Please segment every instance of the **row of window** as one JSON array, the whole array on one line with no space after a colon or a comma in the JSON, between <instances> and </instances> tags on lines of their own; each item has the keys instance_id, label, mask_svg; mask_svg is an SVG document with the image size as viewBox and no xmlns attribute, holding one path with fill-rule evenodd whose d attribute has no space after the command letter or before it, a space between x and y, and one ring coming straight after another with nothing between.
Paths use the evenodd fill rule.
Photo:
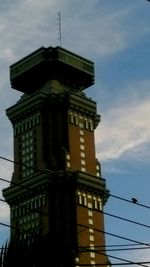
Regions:
<instances>
[{"instance_id":1,"label":"row of window","mask_svg":"<svg viewBox=\"0 0 150 267\"><path fill-rule=\"evenodd\" d=\"M59 55L60 59L61 60L71 65L75 66L80 69L83 70L87 71L91 73L93 73L93 64L92 64L88 62L83 59L78 58L75 56L63 51L59 51Z\"/></svg>"},{"instance_id":2,"label":"row of window","mask_svg":"<svg viewBox=\"0 0 150 267\"><path fill-rule=\"evenodd\" d=\"M41 208L45 206L46 204L46 195L44 194L39 195L38 197L34 197L27 201L25 201L19 205L17 206L13 206L11 209L11 218L12 220L24 215L29 214L27 215L31 216L30 213L31 212L36 211L36 210Z\"/></svg>"},{"instance_id":3,"label":"row of window","mask_svg":"<svg viewBox=\"0 0 150 267\"><path fill-rule=\"evenodd\" d=\"M93 131L94 129L93 121L89 118L84 118L76 113L70 112L69 115L69 122L74 125L77 126L78 126L82 129L89 130L89 131Z\"/></svg>"},{"instance_id":4,"label":"row of window","mask_svg":"<svg viewBox=\"0 0 150 267\"><path fill-rule=\"evenodd\" d=\"M91 209L102 210L102 200L98 197L93 196L85 194L86 193L78 192L78 204L81 205L85 206Z\"/></svg>"},{"instance_id":5,"label":"row of window","mask_svg":"<svg viewBox=\"0 0 150 267\"><path fill-rule=\"evenodd\" d=\"M29 117L29 118L26 119L21 121L21 122L15 124L14 129L14 136L16 136L20 134L22 134L26 131L27 131L40 124L40 114L38 113L34 115Z\"/></svg>"},{"instance_id":6,"label":"row of window","mask_svg":"<svg viewBox=\"0 0 150 267\"><path fill-rule=\"evenodd\" d=\"M39 214L37 213L31 213L30 215L24 216L24 217L19 219L18 222L19 226L25 230L28 230L32 228L36 228L38 227L40 223L39 222Z\"/></svg>"}]
</instances>

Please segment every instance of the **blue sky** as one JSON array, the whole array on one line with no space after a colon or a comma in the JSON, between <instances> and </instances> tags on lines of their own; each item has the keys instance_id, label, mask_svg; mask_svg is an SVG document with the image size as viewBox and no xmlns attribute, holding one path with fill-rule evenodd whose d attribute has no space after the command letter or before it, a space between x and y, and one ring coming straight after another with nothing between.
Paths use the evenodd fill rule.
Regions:
<instances>
[{"instance_id":1,"label":"blue sky","mask_svg":"<svg viewBox=\"0 0 150 267\"><path fill-rule=\"evenodd\" d=\"M137 198L142 205L150 206L150 170L149 166L150 158L150 35L150 3L145 0L57 0L12 0L0 1L0 141L0 155L12 159L13 153L12 127L4 111L16 102L22 94L10 88L9 75L9 66L26 55L42 46L59 46L58 21L57 13L61 10L62 42L63 47L89 59L95 63L95 85L86 90L88 96L97 102L97 109L101 117L101 122L95 134L97 156L102 166L102 175L106 180L110 194L130 200L133 196ZM131 223L106 215L105 220L105 231L144 243L150 243L150 228ZM138 222L149 225L150 215L150 210L145 208L117 198L110 197L105 207L105 212ZM150 261L149 249L111 252L107 254L133 261ZM13 167L11 163L0 159L1 178L10 179ZM1 202L0 209L0 222L9 223L9 208ZM106 245L119 244L129 244L130 242L106 234ZM9 234L7 227L0 226L0 242L4 243ZM0 181L0 189L7 187L6 183ZM110 257L112 263L118 261Z\"/></svg>"}]
</instances>

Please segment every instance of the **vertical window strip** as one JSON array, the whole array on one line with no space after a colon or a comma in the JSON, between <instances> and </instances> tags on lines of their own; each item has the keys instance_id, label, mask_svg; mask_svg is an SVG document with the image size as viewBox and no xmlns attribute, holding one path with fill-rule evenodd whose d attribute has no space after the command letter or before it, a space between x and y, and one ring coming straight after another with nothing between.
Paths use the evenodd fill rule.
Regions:
<instances>
[{"instance_id":1,"label":"vertical window strip","mask_svg":"<svg viewBox=\"0 0 150 267\"><path fill-rule=\"evenodd\" d=\"M89 130L92 131L94 130L92 129L94 129L92 120L89 120Z\"/></svg>"},{"instance_id":2,"label":"vertical window strip","mask_svg":"<svg viewBox=\"0 0 150 267\"><path fill-rule=\"evenodd\" d=\"M78 115L76 113L74 116L75 124L77 127L79 123L78 119Z\"/></svg>"},{"instance_id":3,"label":"vertical window strip","mask_svg":"<svg viewBox=\"0 0 150 267\"><path fill-rule=\"evenodd\" d=\"M20 134L22 134L26 131L27 131L40 124L40 113L38 112L39 113L35 113L34 115L27 118L14 125L14 135L16 136Z\"/></svg>"},{"instance_id":4,"label":"vertical window strip","mask_svg":"<svg viewBox=\"0 0 150 267\"><path fill-rule=\"evenodd\" d=\"M84 121L85 129L88 130L89 126L88 120L87 117Z\"/></svg>"}]
</instances>

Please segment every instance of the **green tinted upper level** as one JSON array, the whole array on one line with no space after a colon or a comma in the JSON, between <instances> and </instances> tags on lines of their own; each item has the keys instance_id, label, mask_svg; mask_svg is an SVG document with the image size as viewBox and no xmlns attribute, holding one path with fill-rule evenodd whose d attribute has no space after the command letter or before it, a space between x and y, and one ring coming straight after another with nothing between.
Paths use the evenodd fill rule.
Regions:
<instances>
[{"instance_id":1,"label":"green tinted upper level","mask_svg":"<svg viewBox=\"0 0 150 267\"><path fill-rule=\"evenodd\" d=\"M57 46L58 47L47 47L49 48L42 47L27 56L14 64L10 66L10 77L12 89L13 88L20 91L25 92L30 94L43 87L46 82L53 79L57 80L64 84L69 85L73 88L75 88L79 90L83 90L88 87L94 84L94 63L65 49Z\"/></svg>"}]
</instances>

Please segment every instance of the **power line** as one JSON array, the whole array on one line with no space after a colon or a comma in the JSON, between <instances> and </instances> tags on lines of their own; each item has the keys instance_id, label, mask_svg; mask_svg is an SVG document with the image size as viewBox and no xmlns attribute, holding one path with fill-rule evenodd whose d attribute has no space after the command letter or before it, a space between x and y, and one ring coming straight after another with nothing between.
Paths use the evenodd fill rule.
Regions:
<instances>
[{"instance_id":1,"label":"power line","mask_svg":"<svg viewBox=\"0 0 150 267\"><path fill-rule=\"evenodd\" d=\"M81 251L78 253L82 252L80 253L84 252L82 253L87 252L91 252L91 251L96 253L97 254L98 254L109 257L110 258L116 259L122 261L126 262L124 263L132 264L136 264L140 266L147 267L148 267L148 266L142 263L136 263L132 261L122 258L114 256L107 254L102 253L100 252L94 251L90 249L91 250L87 249L89 250L85 249L85 251Z\"/></svg>"},{"instance_id":2,"label":"power line","mask_svg":"<svg viewBox=\"0 0 150 267\"><path fill-rule=\"evenodd\" d=\"M141 226L148 228L150 228L150 225L145 224L135 221L122 217L117 215L111 214L107 212L101 211L100 209L100 212L106 215L113 217L117 219L123 220L127 222L135 224ZM32 192L34 191L29 188L30 187L24 186L23 185L10 181L9 181L5 179L0 177L0 180L6 182L7 182L16 186L18 186L25 189L30 190ZM48 217L48 214L41 212L43 215L47 215ZM17 205L18 207L19 207L19 205ZM5 200L0 200L3 201ZM21 206L20 204L20 208Z\"/></svg>"},{"instance_id":3,"label":"power line","mask_svg":"<svg viewBox=\"0 0 150 267\"><path fill-rule=\"evenodd\" d=\"M133 203L133 201L119 196L115 195L109 193L109 196L112 197L113 197L120 200L131 203L135 205L135 204L142 207L149 209L150 209L150 206L142 204L138 202L137 203Z\"/></svg>"},{"instance_id":4,"label":"power line","mask_svg":"<svg viewBox=\"0 0 150 267\"><path fill-rule=\"evenodd\" d=\"M111 216L117 218L125 220L129 222L135 223L145 227L149 227L148 228L150 227L149 225L145 225L137 222L126 219L112 214L104 213ZM147 244L143 244L145 243L140 242L127 238L126 238L116 235L106 232L103 233L109 234L113 236L121 238L129 241L138 242L138 244L146 245L150 246ZM31 190L31 189L25 186L23 186L19 184L14 183L2 178L0 178L0 180L7 182L11 184L16 184L14 185L20 186L29 190ZM20 163L14 161L4 157L0 156L1 159L8 161L12 163L19 164L20 166ZM117 196L111 195L112 196L120 199L123 200L130 202L132 202L128 200ZM2 200L2 201L6 202L3 200ZM147 205L146 207L148 207Z\"/></svg>"},{"instance_id":5,"label":"power line","mask_svg":"<svg viewBox=\"0 0 150 267\"><path fill-rule=\"evenodd\" d=\"M132 239L122 236L112 233L108 232L98 229L91 227L81 224L76 224L79 226L84 227L82 228L87 228L87 229L91 228L95 231L103 233L114 237L122 239L128 241L134 242L134 243L150 247L150 244L148 243L146 243Z\"/></svg>"},{"instance_id":6,"label":"power line","mask_svg":"<svg viewBox=\"0 0 150 267\"><path fill-rule=\"evenodd\" d=\"M147 265L141 265L142 264L150 264L150 261L144 261L146 262L142 261L144 262L136 262L122 263L111 263L110 265L113 266L122 266L133 265L137 265L135 264L139 265L139 263L141 266L150 267ZM110 264L108 263L95 263L94 266L105 266L106 265L107 266ZM77 265L83 267L81 266L85 267L83 266L88 267L89 266L90 267L91 265L91 263L81 264L78 263Z\"/></svg>"},{"instance_id":7,"label":"power line","mask_svg":"<svg viewBox=\"0 0 150 267\"><path fill-rule=\"evenodd\" d=\"M143 245L149 247L150 249L150 244L148 243L143 243L143 242L132 239L125 237L112 233L101 230L100 229L92 228L94 231L95 231L109 235L114 236L114 237L122 239L128 241L133 242L139 245ZM6 226L7 227L11 227L9 228L13 227L13 226L0 222L0 225ZM76 225L83 227L84 228L86 228L88 229L92 227L90 227L85 225L79 224Z\"/></svg>"},{"instance_id":8,"label":"power line","mask_svg":"<svg viewBox=\"0 0 150 267\"><path fill-rule=\"evenodd\" d=\"M121 248L111 249L107 248L107 244L105 247L107 249L101 249L101 246L94 246L95 250L92 249L92 251L98 252L111 251L111 252L114 251L125 251L140 250L145 250L150 249L150 247L141 247L127 248ZM90 249L90 247L89 246L85 247L86 246L80 246L79 249L84 249L85 248Z\"/></svg>"},{"instance_id":9,"label":"power line","mask_svg":"<svg viewBox=\"0 0 150 267\"><path fill-rule=\"evenodd\" d=\"M25 232L23 233L28 232L29 232L29 230L25 230L16 226L15 226L8 224L0 222L0 225L11 229L14 229L20 232Z\"/></svg>"},{"instance_id":10,"label":"power line","mask_svg":"<svg viewBox=\"0 0 150 267\"><path fill-rule=\"evenodd\" d=\"M42 174L46 172L44 170L44 172L40 170L39 170L36 168L29 166L28 166L24 164L10 159L2 156L0 156L0 159L4 160L17 165L24 167L28 169L34 170L34 171L42 173Z\"/></svg>"},{"instance_id":11,"label":"power line","mask_svg":"<svg viewBox=\"0 0 150 267\"><path fill-rule=\"evenodd\" d=\"M19 162L17 162L8 158L1 156L0 155L0 159L7 161L14 164L19 165L23 167L25 167L29 169L33 169L35 171L42 173L42 174L46 172L41 170L40 170L36 168L34 168L30 166L28 166ZM150 209L150 206L139 203L140 202L133 203L133 201L119 196L109 193L108 195L111 197L121 200L126 202L131 203L135 205L136 204L138 206L144 207L145 208Z\"/></svg>"},{"instance_id":12,"label":"power line","mask_svg":"<svg viewBox=\"0 0 150 267\"><path fill-rule=\"evenodd\" d=\"M148 247L140 248L141 249L148 249L150 248L150 244L146 243L143 243L136 240L131 239L118 235L114 234L104 231L98 229L92 228L93 230L104 233L105 234L106 234L117 237L118 238L123 239L134 242L135 243L137 244L128 244L128 246L143 245ZM0 222L0 226L1 225L11 228L13 226L3 223ZM84 225L78 224L78 225L83 227L85 228L89 228L89 227ZM118 249L118 251L121 250L131 250L129 249ZM120 246L127 246L125 245L119 245ZM104 246L96 246L99 247L104 247ZM14 227L18 229L20 228L16 227ZM118 245L114 245L114 246L118 246ZM105 248L106 247L108 246L105 246ZM134 249L136 249L135 247ZM137 249L139 249L138 247ZM113 251L112 249L111 251ZM131 249L132 251L132 248Z\"/></svg>"},{"instance_id":13,"label":"power line","mask_svg":"<svg viewBox=\"0 0 150 267\"><path fill-rule=\"evenodd\" d=\"M110 255L107 254L107 255L98 251L94 250L91 250L94 252L98 254L113 258L114 259L121 260L119 261L123 261L127 264L118 263L117 265L125 265L134 264L134 265L136 264L141 266L148 267L148 266L144 264L149 263L150 263L150 262L135 262L131 261L118 257ZM22 232L26 232L26 231L14 226L9 225L5 223L0 222L0 225L7 226L5 227L13 228ZM90 252L92 251L84 247L83 249L86 251L80 251L80 253L85 252ZM89 264L77 264L80 266L92 266ZM99 264L95 264L98 265L104 265L107 263L101 263ZM112 264L111 262L111 265L116 265L116 263ZM84 226L84 227L89 228L89 227ZM96 230L100 232L102 231L98 230ZM92 228L95 230L97 229ZM138 241L133 241L136 242Z\"/></svg>"},{"instance_id":14,"label":"power line","mask_svg":"<svg viewBox=\"0 0 150 267\"><path fill-rule=\"evenodd\" d=\"M123 217L112 214L102 211L99 211L102 213L109 216L113 217L117 219L123 220L127 222L139 225L145 227L150 228L150 225L145 225L147 224L140 223L136 221L131 220Z\"/></svg>"},{"instance_id":15,"label":"power line","mask_svg":"<svg viewBox=\"0 0 150 267\"><path fill-rule=\"evenodd\" d=\"M99 212L100 212L104 214L112 217L118 219L134 224L148 228L150 228L150 225L145 224L132 220L116 215L108 213L109 212L105 212L100 210ZM9 181L5 179L0 177L0 181L1 180L5 182L7 182L16 186L18 186L25 189L30 190L32 192L34 191L29 188L30 187L24 186L23 185L10 181ZM43 215L47 215L48 217L48 214L44 214L43 212ZM19 206L18 204L17 206Z\"/></svg>"}]
</instances>

